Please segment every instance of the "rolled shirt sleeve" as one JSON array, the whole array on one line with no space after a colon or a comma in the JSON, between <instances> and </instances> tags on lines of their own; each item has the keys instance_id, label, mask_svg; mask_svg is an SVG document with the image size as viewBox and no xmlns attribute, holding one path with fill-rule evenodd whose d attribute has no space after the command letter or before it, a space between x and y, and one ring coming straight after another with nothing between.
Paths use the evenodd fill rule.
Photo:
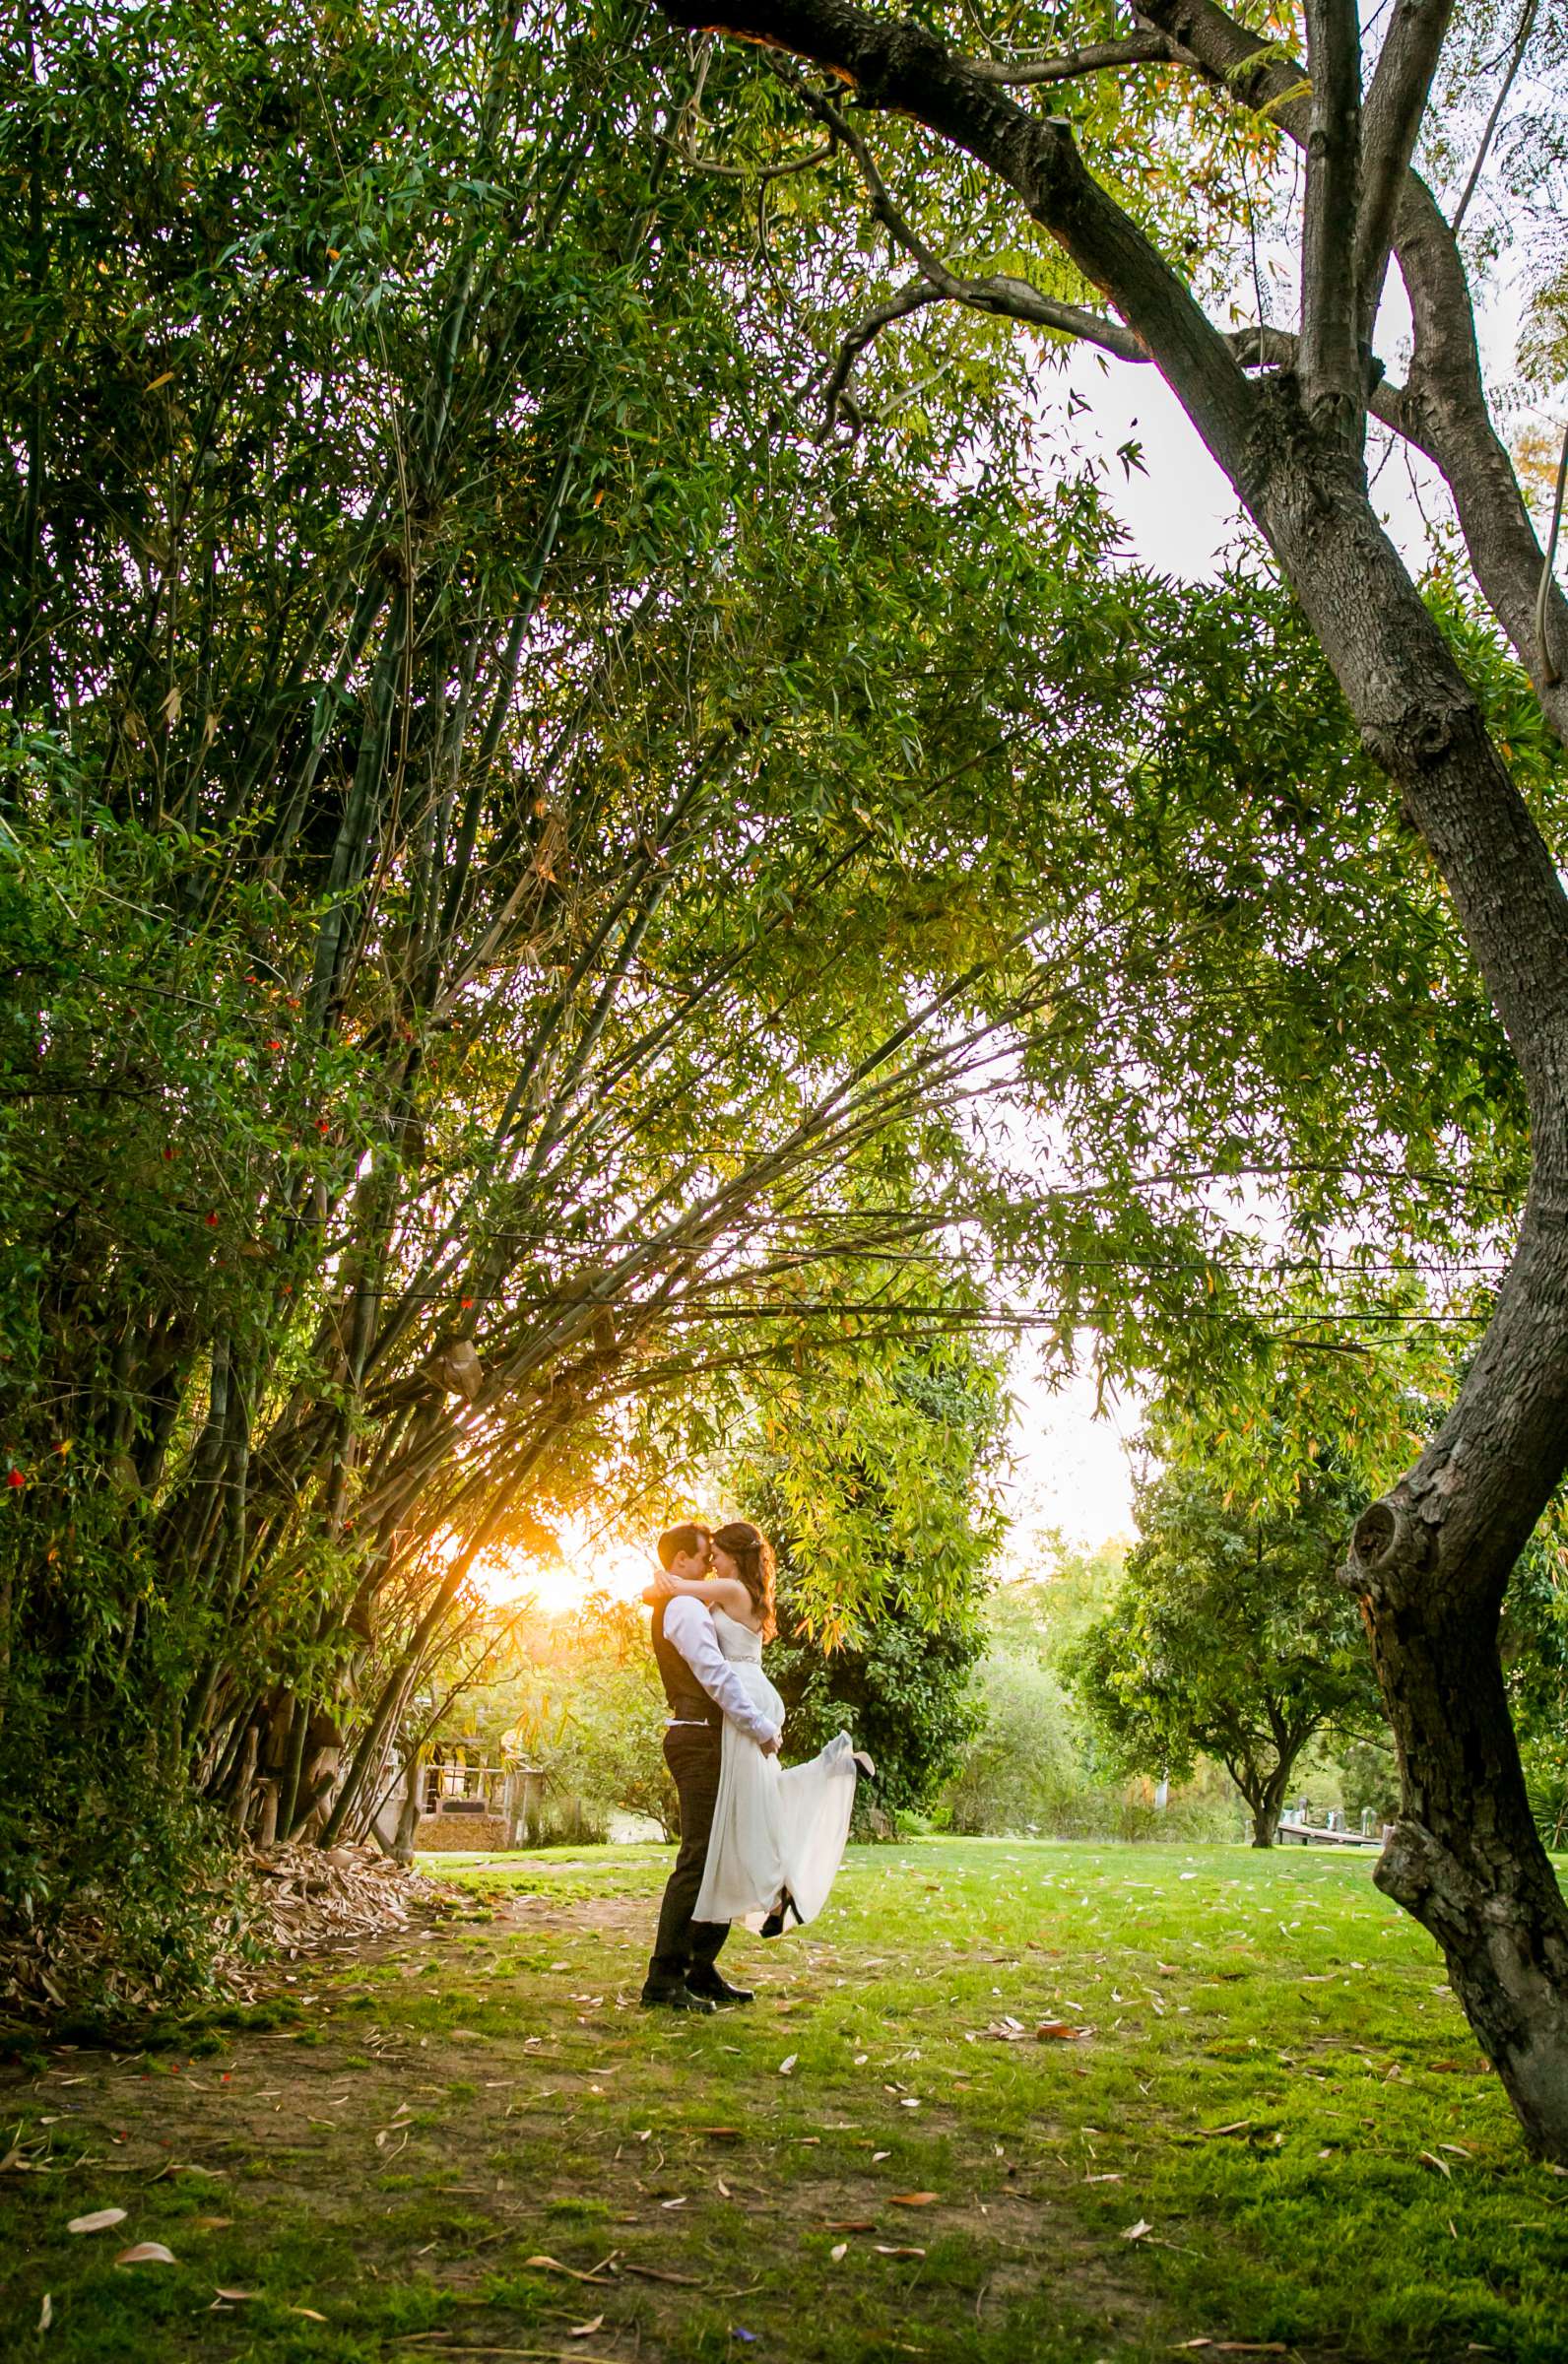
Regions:
<instances>
[{"instance_id":1,"label":"rolled shirt sleeve","mask_svg":"<svg viewBox=\"0 0 1568 2364\"><path fill-rule=\"evenodd\" d=\"M781 1738L781 1728L766 1718L719 1648L711 1617L701 1603L690 1596L677 1596L665 1606L664 1635L685 1660L699 1684L727 1718L762 1747Z\"/></svg>"}]
</instances>

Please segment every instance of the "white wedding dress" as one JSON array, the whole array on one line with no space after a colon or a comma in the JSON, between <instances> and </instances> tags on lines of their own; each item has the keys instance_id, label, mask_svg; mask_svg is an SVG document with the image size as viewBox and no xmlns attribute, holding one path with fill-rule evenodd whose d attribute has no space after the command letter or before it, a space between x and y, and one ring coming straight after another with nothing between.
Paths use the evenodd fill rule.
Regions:
<instances>
[{"instance_id":1,"label":"white wedding dress","mask_svg":"<svg viewBox=\"0 0 1568 2364\"><path fill-rule=\"evenodd\" d=\"M720 1778L703 1879L692 1914L698 1922L740 1922L756 1931L787 1893L795 1908L785 1921L811 1922L825 1903L843 1855L856 1793L857 1763L850 1735L841 1732L811 1761L786 1768L727 1718L722 1730ZM763 1713L773 1724L783 1724L783 1702L761 1667L761 1636L716 1607L710 1611L721 1651Z\"/></svg>"}]
</instances>

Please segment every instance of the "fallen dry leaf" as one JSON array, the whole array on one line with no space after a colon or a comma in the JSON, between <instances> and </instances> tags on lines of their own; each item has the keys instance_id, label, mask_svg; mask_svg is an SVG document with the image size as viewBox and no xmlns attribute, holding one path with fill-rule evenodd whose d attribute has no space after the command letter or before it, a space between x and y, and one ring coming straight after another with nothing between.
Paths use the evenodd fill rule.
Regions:
<instances>
[{"instance_id":1,"label":"fallen dry leaf","mask_svg":"<svg viewBox=\"0 0 1568 2364\"><path fill-rule=\"evenodd\" d=\"M233 2222L232 2218L225 2215L202 2214L189 2219L194 2229L209 2230L228 2229Z\"/></svg>"},{"instance_id":2,"label":"fallen dry leaf","mask_svg":"<svg viewBox=\"0 0 1568 2364\"><path fill-rule=\"evenodd\" d=\"M838 2232L864 2232L876 2230L875 2220L829 2220L823 2228Z\"/></svg>"},{"instance_id":3,"label":"fallen dry leaf","mask_svg":"<svg viewBox=\"0 0 1568 2364\"><path fill-rule=\"evenodd\" d=\"M292 2314L324 2325L328 2320L323 2314L311 2308L300 2306L291 2306L287 2311Z\"/></svg>"},{"instance_id":4,"label":"fallen dry leaf","mask_svg":"<svg viewBox=\"0 0 1568 2364\"><path fill-rule=\"evenodd\" d=\"M567 2335L572 2338L582 2338L593 2334L602 2328L605 2318L602 2313L583 2324L568 2328Z\"/></svg>"},{"instance_id":5,"label":"fallen dry leaf","mask_svg":"<svg viewBox=\"0 0 1568 2364\"><path fill-rule=\"evenodd\" d=\"M74 2218L68 2222L66 2229L69 2234L84 2234L108 2229L124 2221L128 2211L119 2207L107 2207Z\"/></svg>"},{"instance_id":6,"label":"fallen dry leaf","mask_svg":"<svg viewBox=\"0 0 1568 2364\"><path fill-rule=\"evenodd\" d=\"M42 2296L36 2330L41 2332L51 2329L53 2318L52 2295L46 2291Z\"/></svg>"},{"instance_id":7,"label":"fallen dry leaf","mask_svg":"<svg viewBox=\"0 0 1568 2364\"><path fill-rule=\"evenodd\" d=\"M779 2075L788 2075L792 2073L798 2062L798 2055L792 2054L780 2064L778 2071Z\"/></svg>"},{"instance_id":8,"label":"fallen dry leaf","mask_svg":"<svg viewBox=\"0 0 1568 2364\"><path fill-rule=\"evenodd\" d=\"M835 2263L840 2262L847 2253L848 2243L841 2241L831 2247L829 2254L831 2261Z\"/></svg>"},{"instance_id":9,"label":"fallen dry leaf","mask_svg":"<svg viewBox=\"0 0 1568 2364\"><path fill-rule=\"evenodd\" d=\"M132 2245L116 2255L114 2262L115 2266L129 2266L143 2264L164 2264L171 2265L176 2262L172 2252L163 2244L153 2241L144 2241Z\"/></svg>"},{"instance_id":10,"label":"fallen dry leaf","mask_svg":"<svg viewBox=\"0 0 1568 2364\"><path fill-rule=\"evenodd\" d=\"M742 2129L730 2126L709 2126L696 2130L707 2138L728 2140L740 2138ZM639 2139L647 2138L639 2135Z\"/></svg>"},{"instance_id":11,"label":"fallen dry leaf","mask_svg":"<svg viewBox=\"0 0 1568 2364\"><path fill-rule=\"evenodd\" d=\"M941 2195L933 2192L915 2192L906 2194L890 2196L890 2204L914 2208L925 2207L939 2202Z\"/></svg>"},{"instance_id":12,"label":"fallen dry leaf","mask_svg":"<svg viewBox=\"0 0 1568 2364\"><path fill-rule=\"evenodd\" d=\"M597 2281L603 2268L597 2268L590 2272L572 2268L547 2255L534 2255L525 2260L525 2267L555 2271L582 2282Z\"/></svg>"},{"instance_id":13,"label":"fallen dry leaf","mask_svg":"<svg viewBox=\"0 0 1568 2364\"><path fill-rule=\"evenodd\" d=\"M1210 2337L1200 2336L1178 2343L1178 2348L1185 2350L1203 2350L1216 2354L1287 2354L1289 2350L1284 2343L1273 2342L1265 2343L1214 2339Z\"/></svg>"},{"instance_id":14,"label":"fallen dry leaf","mask_svg":"<svg viewBox=\"0 0 1568 2364\"><path fill-rule=\"evenodd\" d=\"M234 2303L255 2300L260 2294L254 2291L239 2288L226 2287L218 2287L214 2293L218 2299Z\"/></svg>"},{"instance_id":15,"label":"fallen dry leaf","mask_svg":"<svg viewBox=\"0 0 1568 2364\"><path fill-rule=\"evenodd\" d=\"M922 2258L927 2254L923 2248L891 2245L879 2243L875 2245L877 2254L897 2258Z\"/></svg>"},{"instance_id":16,"label":"fallen dry leaf","mask_svg":"<svg viewBox=\"0 0 1568 2364\"><path fill-rule=\"evenodd\" d=\"M1054 2019L1040 2021L1036 2028L1036 2041L1077 2041L1086 2032L1078 2025Z\"/></svg>"},{"instance_id":17,"label":"fallen dry leaf","mask_svg":"<svg viewBox=\"0 0 1568 2364\"><path fill-rule=\"evenodd\" d=\"M1420 2160L1441 2173L1445 2179L1452 2180L1452 2170L1443 2158L1427 2150L1421 2150L1418 2154Z\"/></svg>"},{"instance_id":18,"label":"fallen dry leaf","mask_svg":"<svg viewBox=\"0 0 1568 2364\"><path fill-rule=\"evenodd\" d=\"M1253 2121L1234 2121L1216 2128L1201 2128L1196 2131L1201 2138L1215 2138L1249 2131Z\"/></svg>"},{"instance_id":19,"label":"fallen dry leaf","mask_svg":"<svg viewBox=\"0 0 1568 2364\"><path fill-rule=\"evenodd\" d=\"M1128 2241L1137 2241L1145 2237L1152 2230L1150 2221L1140 2218L1131 2226L1124 2229L1120 2237Z\"/></svg>"}]
</instances>

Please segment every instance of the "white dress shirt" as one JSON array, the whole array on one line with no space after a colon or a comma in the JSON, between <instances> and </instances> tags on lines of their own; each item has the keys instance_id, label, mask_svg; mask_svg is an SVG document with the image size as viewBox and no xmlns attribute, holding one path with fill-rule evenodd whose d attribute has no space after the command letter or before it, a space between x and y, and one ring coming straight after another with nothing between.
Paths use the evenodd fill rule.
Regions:
<instances>
[{"instance_id":1,"label":"white dress shirt","mask_svg":"<svg viewBox=\"0 0 1568 2364\"><path fill-rule=\"evenodd\" d=\"M762 1714L734 1666L722 1655L711 1616L703 1604L693 1597L677 1595L665 1604L664 1634L687 1665L699 1684L727 1718L763 1747L780 1739L782 1729Z\"/></svg>"}]
</instances>

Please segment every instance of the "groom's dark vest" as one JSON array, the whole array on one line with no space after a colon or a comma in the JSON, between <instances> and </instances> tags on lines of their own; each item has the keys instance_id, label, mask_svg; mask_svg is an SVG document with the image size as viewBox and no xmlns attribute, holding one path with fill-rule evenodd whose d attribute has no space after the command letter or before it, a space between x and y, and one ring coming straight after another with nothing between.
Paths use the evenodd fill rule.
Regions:
<instances>
[{"instance_id":1,"label":"groom's dark vest","mask_svg":"<svg viewBox=\"0 0 1568 2364\"><path fill-rule=\"evenodd\" d=\"M652 1639L657 1665L673 1717L687 1722L704 1722L716 1728L722 1724L722 1712L702 1688L684 1657L666 1637L664 1627L666 1603L661 1602L655 1606L652 1620Z\"/></svg>"}]
</instances>

